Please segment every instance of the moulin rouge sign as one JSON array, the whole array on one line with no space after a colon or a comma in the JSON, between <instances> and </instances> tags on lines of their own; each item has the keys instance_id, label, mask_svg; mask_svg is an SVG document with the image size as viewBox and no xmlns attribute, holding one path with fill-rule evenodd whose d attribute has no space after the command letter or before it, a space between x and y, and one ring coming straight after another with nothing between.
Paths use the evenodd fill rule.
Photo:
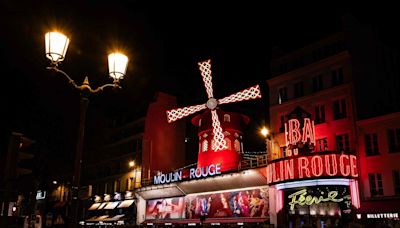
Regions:
<instances>
[{"instance_id":1,"label":"moulin rouge sign","mask_svg":"<svg viewBox=\"0 0 400 228\"><path fill-rule=\"evenodd\" d=\"M299 149L300 145L303 149L306 145L311 149L315 143L315 137L314 122L307 118L304 117L302 127L298 119L290 119L285 126L286 153L287 157L273 162L268 165L266 171L268 184L272 184L282 182L293 180L327 177L341 177L354 178L358 177L357 160L355 155L342 154L331 152L313 153L299 154Z\"/></svg>"},{"instance_id":2,"label":"moulin rouge sign","mask_svg":"<svg viewBox=\"0 0 400 228\"><path fill-rule=\"evenodd\" d=\"M269 164L267 168L267 180L268 184L300 179L318 178L325 177L343 177L354 178L358 177L357 161L355 155L329 153L327 154L316 154L312 155L295 157L281 160Z\"/></svg>"}]
</instances>

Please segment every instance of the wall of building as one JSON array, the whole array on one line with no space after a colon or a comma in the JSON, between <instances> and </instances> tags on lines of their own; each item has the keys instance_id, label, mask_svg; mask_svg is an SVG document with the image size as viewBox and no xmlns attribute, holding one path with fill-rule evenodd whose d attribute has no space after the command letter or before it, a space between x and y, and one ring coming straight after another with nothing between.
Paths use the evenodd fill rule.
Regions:
<instances>
[{"instance_id":1,"label":"wall of building","mask_svg":"<svg viewBox=\"0 0 400 228\"><path fill-rule=\"evenodd\" d=\"M395 186L393 174L393 171L400 172L400 148L394 151L390 151L389 146L389 142L388 129L400 129L400 112L387 115L364 120L357 122L358 130L358 151L360 166L362 167L360 175L362 194L363 198L366 199L386 197L396 196L395 191ZM370 181L368 175L378 173L382 175L383 195L371 196ZM367 155L366 150L366 142L365 137L372 134L376 134L378 142L378 153L375 155ZM400 197L399 193L396 197ZM400 145L399 141L397 145Z\"/></svg>"},{"instance_id":2,"label":"wall of building","mask_svg":"<svg viewBox=\"0 0 400 228\"><path fill-rule=\"evenodd\" d=\"M175 97L164 93L158 93L155 98L155 101L149 105L146 117L143 141L143 146L142 158L144 179L148 179L159 171L163 172L167 172L184 166L185 158L185 120L181 120L171 123L167 123L167 118L166 111L177 107L177 102Z\"/></svg>"}]
</instances>

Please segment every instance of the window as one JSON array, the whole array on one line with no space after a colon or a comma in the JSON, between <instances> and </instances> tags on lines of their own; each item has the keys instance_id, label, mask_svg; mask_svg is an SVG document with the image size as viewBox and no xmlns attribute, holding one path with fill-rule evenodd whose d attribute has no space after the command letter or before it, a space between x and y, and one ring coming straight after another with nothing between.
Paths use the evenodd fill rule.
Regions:
<instances>
[{"instance_id":1,"label":"window","mask_svg":"<svg viewBox=\"0 0 400 228\"><path fill-rule=\"evenodd\" d=\"M284 147L280 147L280 157L279 158L287 157L286 156L286 146L282 146Z\"/></svg>"},{"instance_id":2,"label":"window","mask_svg":"<svg viewBox=\"0 0 400 228\"><path fill-rule=\"evenodd\" d=\"M388 132L389 152L391 153L396 152L400 152L400 128L396 128L398 129L389 129Z\"/></svg>"},{"instance_id":3,"label":"window","mask_svg":"<svg viewBox=\"0 0 400 228\"><path fill-rule=\"evenodd\" d=\"M349 136L346 132L346 134L337 135L336 138L337 149L338 151L349 152L350 150L349 140Z\"/></svg>"},{"instance_id":4,"label":"window","mask_svg":"<svg viewBox=\"0 0 400 228\"><path fill-rule=\"evenodd\" d=\"M231 140L229 138L225 137L226 145L228 150L232 150Z\"/></svg>"},{"instance_id":5,"label":"window","mask_svg":"<svg viewBox=\"0 0 400 228\"><path fill-rule=\"evenodd\" d=\"M224 114L224 122L230 122L230 115L228 114Z\"/></svg>"},{"instance_id":6,"label":"window","mask_svg":"<svg viewBox=\"0 0 400 228\"><path fill-rule=\"evenodd\" d=\"M294 96L296 97L300 97L304 95L303 85L303 81L301 81L294 84Z\"/></svg>"},{"instance_id":7,"label":"window","mask_svg":"<svg viewBox=\"0 0 400 228\"><path fill-rule=\"evenodd\" d=\"M202 144L202 151L204 152L208 150L208 141L205 139Z\"/></svg>"},{"instance_id":8,"label":"window","mask_svg":"<svg viewBox=\"0 0 400 228\"><path fill-rule=\"evenodd\" d=\"M398 170L394 170L393 173L393 182L395 193L395 195L399 196L400 194L400 174Z\"/></svg>"},{"instance_id":9,"label":"window","mask_svg":"<svg viewBox=\"0 0 400 228\"><path fill-rule=\"evenodd\" d=\"M281 87L283 88L279 88L278 101L279 105L280 104L284 102L287 101L287 88L285 87Z\"/></svg>"},{"instance_id":10,"label":"window","mask_svg":"<svg viewBox=\"0 0 400 228\"><path fill-rule=\"evenodd\" d=\"M316 124L320 123L324 123L325 121L325 106L323 105L316 105L315 108L315 122Z\"/></svg>"},{"instance_id":11,"label":"window","mask_svg":"<svg viewBox=\"0 0 400 228\"><path fill-rule=\"evenodd\" d=\"M280 118L280 128L279 129L280 133L283 133L285 130L285 124L284 126L285 122L285 115L281 115Z\"/></svg>"},{"instance_id":12,"label":"window","mask_svg":"<svg viewBox=\"0 0 400 228\"><path fill-rule=\"evenodd\" d=\"M334 118L335 120L345 118L347 116L346 107L346 101L343 97L342 99L336 100L333 103Z\"/></svg>"},{"instance_id":13,"label":"window","mask_svg":"<svg viewBox=\"0 0 400 228\"><path fill-rule=\"evenodd\" d=\"M316 142L316 151L327 151L328 149L328 147L327 138L320 138L322 139L317 139Z\"/></svg>"},{"instance_id":14,"label":"window","mask_svg":"<svg viewBox=\"0 0 400 228\"><path fill-rule=\"evenodd\" d=\"M334 86L339 85L343 83L343 69L341 68L337 68L339 69L332 70L331 74L332 76L332 86Z\"/></svg>"},{"instance_id":15,"label":"window","mask_svg":"<svg viewBox=\"0 0 400 228\"><path fill-rule=\"evenodd\" d=\"M383 196L383 188L382 175L379 173L373 174L369 173L371 174L368 174L369 179L370 191L371 197L382 196Z\"/></svg>"},{"instance_id":16,"label":"window","mask_svg":"<svg viewBox=\"0 0 400 228\"><path fill-rule=\"evenodd\" d=\"M235 139L234 143L234 147L235 151L240 152L240 144L239 140Z\"/></svg>"},{"instance_id":17,"label":"window","mask_svg":"<svg viewBox=\"0 0 400 228\"><path fill-rule=\"evenodd\" d=\"M365 144L366 156L370 156L377 155L379 154L378 141L377 134L375 133L371 133L373 134L365 134Z\"/></svg>"},{"instance_id":18,"label":"window","mask_svg":"<svg viewBox=\"0 0 400 228\"><path fill-rule=\"evenodd\" d=\"M127 178L125 182L125 191L129 190L129 178Z\"/></svg>"},{"instance_id":19,"label":"window","mask_svg":"<svg viewBox=\"0 0 400 228\"><path fill-rule=\"evenodd\" d=\"M199 123L198 124L200 128L201 126L201 121L203 120L199 119Z\"/></svg>"},{"instance_id":20,"label":"window","mask_svg":"<svg viewBox=\"0 0 400 228\"><path fill-rule=\"evenodd\" d=\"M316 76L315 75L312 79L313 83L313 92L315 92L319 91L323 89L323 84L322 75L320 74Z\"/></svg>"}]
</instances>

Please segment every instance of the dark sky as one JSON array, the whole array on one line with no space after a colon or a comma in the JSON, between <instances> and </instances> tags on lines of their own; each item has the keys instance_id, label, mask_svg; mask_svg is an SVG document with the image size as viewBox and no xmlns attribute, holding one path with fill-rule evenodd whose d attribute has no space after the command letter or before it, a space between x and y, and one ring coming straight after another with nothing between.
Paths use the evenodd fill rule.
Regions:
<instances>
[{"instance_id":1,"label":"dark sky","mask_svg":"<svg viewBox=\"0 0 400 228\"><path fill-rule=\"evenodd\" d=\"M36 140L42 149L41 158L46 164L72 163L77 136L79 109L79 94L62 77L46 70L48 63L44 55L44 34L55 27L70 36L71 42L65 59L60 68L65 70L79 85L87 75L93 87L112 81L107 76L107 53L115 47L124 49L130 59L126 79L122 82L123 90L117 92L107 91L90 99L87 124L89 130L85 139L93 144L93 135L102 124L98 117L126 113L133 117L143 115L146 107L156 91L162 91L176 95L181 106L204 103L207 97L196 62L212 58L214 94L218 99L255 84L261 84L265 99L226 106L226 110L239 111L249 115L253 122L248 131L248 137L259 137L256 128L262 125L267 117L266 113L268 93L265 82L269 75L269 62L272 47L277 46L284 50L293 50L340 29L340 15L351 12L364 23L372 24L393 44L398 37L394 30L399 30L396 13L393 7L376 5L348 6L329 4L309 6L292 5L284 2L279 5L257 4L246 1L235 3L229 2L216 4L217 1L193 1L189 4L168 1L163 3L135 1L54 1L7 1L1 3L1 29L2 83L1 100L3 117L2 132L2 154L6 147L10 131L18 131ZM260 147L262 140L255 140L258 144L254 148Z\"/></svg>"}]
</instances>

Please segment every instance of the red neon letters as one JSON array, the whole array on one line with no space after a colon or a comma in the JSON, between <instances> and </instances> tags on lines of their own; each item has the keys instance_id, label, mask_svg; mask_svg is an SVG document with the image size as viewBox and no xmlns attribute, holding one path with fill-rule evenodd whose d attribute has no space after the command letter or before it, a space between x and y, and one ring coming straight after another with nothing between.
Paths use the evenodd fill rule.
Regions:
<instances>
[{"instance_id":1,"label":"red neon letters","mask_svg":"<svg viewBox=\"0 0 400 228\"><path fill-rule=\"evenodd\" d=\"M285 139L287 148L290 144L293 145L297 145L298 142L302 142L305 143L307 142L315 144L315 136L314 121L312 121L308 118L304 118L303 127L300 132L300 123L298 119L289 119L287 125L285 122Z\"/></svg>"},{"instance_id":2,"label":"red neon letters","mask_svg":"<svg viewBox=\"0 0 400 228\"><path fill-rule=\"evenodd\" d=\"M355 155L341 154L320 154L316 155L304 156L294 158L290 158L274 162L269 164L266 169L267 175L267 180L268 184L281 182L291 180L313 178L330 177L334 176L354 178L358 177L357 160Z\"/></svg>"}]
</instances>

